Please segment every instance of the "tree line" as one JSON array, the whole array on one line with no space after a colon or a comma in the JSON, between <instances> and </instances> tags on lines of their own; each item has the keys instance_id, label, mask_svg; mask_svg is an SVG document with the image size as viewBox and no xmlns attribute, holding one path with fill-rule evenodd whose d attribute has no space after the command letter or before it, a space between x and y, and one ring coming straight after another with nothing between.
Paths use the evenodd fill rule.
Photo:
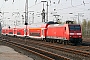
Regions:
<instances>
[{"instance_id":1,"label":"tree line","mask_svg":"<svg viewBox=\"0 0 90 60\"><path fill-rule=\"evenodd\" d=\"M88 37L89 39L90 35L90 20L86 21L88 20L84 19L83 20L81 24L82 28L82 33L83 37Z\"/></svg>"}]
</instances>

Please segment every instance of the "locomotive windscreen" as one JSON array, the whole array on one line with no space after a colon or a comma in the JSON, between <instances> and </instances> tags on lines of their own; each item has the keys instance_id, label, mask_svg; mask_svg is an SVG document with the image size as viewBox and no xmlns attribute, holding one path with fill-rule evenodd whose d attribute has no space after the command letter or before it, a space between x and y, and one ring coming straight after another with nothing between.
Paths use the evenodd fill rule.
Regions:
<instances>
[{"instance_id":1,"label":"locomotive windscreen","mask_svg":"<svg viewBox=\"0 0 90 60\"><path fill-rule=\"evenodd\" d=\"M80 25L70 25L69 28L71 30L81 30Z\"/></svg>"}]
</instances>

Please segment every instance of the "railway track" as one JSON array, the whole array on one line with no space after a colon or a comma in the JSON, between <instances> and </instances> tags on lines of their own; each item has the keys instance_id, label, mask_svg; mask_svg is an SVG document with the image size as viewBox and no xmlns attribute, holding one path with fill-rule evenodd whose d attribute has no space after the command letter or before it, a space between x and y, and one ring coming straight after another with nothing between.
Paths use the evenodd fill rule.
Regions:
<instances>
[{"instance_id":1,"label":"railway track","mask_svg":"<svg viewBox=\"0 0 90 60\"><path fill-rule=\"evenodd\" d=\"M25 50L31 52L44 58L44 59L51 60L71 60L68 58L63 56L50 52L43 50L42 49L30 46L19 43L11 41L4 39L2 40L0 40L1 41L5 42L6 43L17 47Z\"/></svg>"},{"instance_id":2,"label":"railway track","mask_svg":"<svg viewBox=\"0 0 90 60\"><path fill-rule=\"evenodd\" d=\"M49 44L40 43L36 42L31 42L29 43L33 43L37 45L43 46L54 49L61 51L65 51L66 52L75 54L80 55L86 57L90 57L90 52L82 51L83 50L78 50L70 48L63 47L55 45Z\"/></svg>"},{"instance_id":3,"label":"railway track","mask_svg":"<svg viewBox=\"0 0 90 60\"><path fill-rule=\"evenodd\" d=\"M61 51L66 53L70 53L72 56L74 55L74 56L76 55L81 57L79 57L79 59L78 59L79 60L79 59L83 59L85 57L85 60L87 58L87 60L89 60L90 59L90 52L82 51L81 50L72 49L72 48L66 48L67 47L57 46L57 45L51 43L47 43L45 44L44 42L37 42L37 41L33 41L33 40L26 40L26 41L24 41L23 43L25 43L27 46L28 44L38 45L38 46L47 47L47 48L51 48L51 49L58 50L58 51ZM20 41L17 41L17 39L15 38L14 41L18 42L23 41L22 39L21 40L19 39ZM63 54L62 57L64 57ZM39 49L41 49L39 48ZM9 38L10 39L10 38ZM21 43L22 43L22 42ZM42 51L43 52L43 51ZM61 54L61 53L60 53ZM58 54L59 55L59 54ZM65 57L66 58L66 57ZM78 57L77 58L78 58ZM72 58L71 58L72 59ZM55 59L56 60L56 59Z\"/></svg>"}]
</instances>

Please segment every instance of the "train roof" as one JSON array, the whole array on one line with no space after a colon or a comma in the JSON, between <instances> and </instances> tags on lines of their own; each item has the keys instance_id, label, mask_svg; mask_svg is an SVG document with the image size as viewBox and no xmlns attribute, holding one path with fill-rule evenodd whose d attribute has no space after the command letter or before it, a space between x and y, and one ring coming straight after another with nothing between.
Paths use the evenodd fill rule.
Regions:
<instances>
[{"instance_id":1,"label":"train roof","mask_svg":"<svg viewBox=\"0 0 90 60\"><path fill-rule=\"evenodd\" d=\"M79 25L80 27L80 24L52 24L47 27L57 27L55 26L60 27L71 26L71 25L74 26Z\"/></svg>"},{"instance_id":2,"label":"train roof","mask_svg":"<svg viewBox=\"0 0 90 60\"><path fill-rule=\"evenodd\" d=\"M30 24L30 27L34 28L35 27L43 27L41 28L46 27L46 25L55 24L59 24L56 22L50 21L48 22L44 22L38 23Z\"/></svg>"},{"instance_id":3,"label":"train roof","mask_svg":"<svg viewBox=\"0 0 90 60\"><path fill-rule=\"evenodd\" d=\"M12 26L14 27L10 26L4 27L1 29L7 29L18 28L26 28L26 25L21 25L17 26ZM31 25L27 25L27 28L31 27L29 26Z\"/></svg>"}]
</instances>

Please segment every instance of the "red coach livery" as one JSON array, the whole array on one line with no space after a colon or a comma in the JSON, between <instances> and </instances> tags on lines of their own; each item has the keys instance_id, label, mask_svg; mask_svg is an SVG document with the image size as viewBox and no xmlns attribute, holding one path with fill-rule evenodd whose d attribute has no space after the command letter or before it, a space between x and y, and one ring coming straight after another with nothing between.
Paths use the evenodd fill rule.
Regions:
<instances>
[{"instance_id":1,"label":"red coach livery","mask_svg":"<svg viewBox=\"0 0 90 60\"><path fill-rule=\"evenodd\" d=\"M78 44L82 43L82 37L81 26L78 24L71 24L67 23L67 22L71 22L69 21L66 22L66 24L58 24L57 22L49 21L51 22L43 23L35 24L27 25L22 27L18 27L12 28L13 27L6 28L2 28L2 34L5 35L17 36L22 37L26 37L26 36L30 38L32 38L44 40L51 42L56 42L63 43L64 41L65 44L70 42L71 43L76 43L74 44L80 43Z\"/></svg>"}]
</instances>

